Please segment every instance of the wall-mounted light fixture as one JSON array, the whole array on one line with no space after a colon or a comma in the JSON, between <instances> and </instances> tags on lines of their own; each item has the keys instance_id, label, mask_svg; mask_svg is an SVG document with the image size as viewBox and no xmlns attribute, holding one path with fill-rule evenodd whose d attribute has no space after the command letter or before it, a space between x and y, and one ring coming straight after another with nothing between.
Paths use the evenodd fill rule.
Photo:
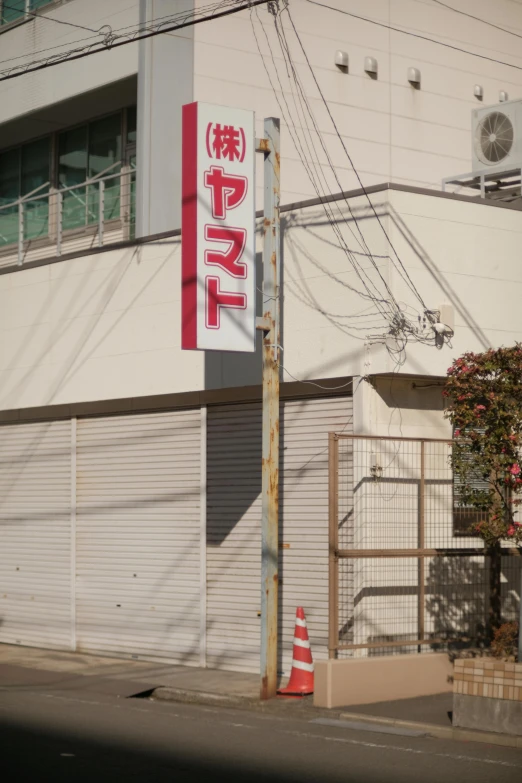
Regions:
<instances>
[{"instance_id":1,"label":"wall-mounted light fixture","mask_svg":"<svg viewBox=\"0 0 522 783\"><path fill-rule=\"evenodd\" d=\"M499 92L499 100L500 102L504 102L509 100L509 96L507 92L507 91L502 90L500 91Z\"/></svg>"},{"instance_id":2,"label":"wall-mounted light fixture","mask_svg":"<svg viewBox=\"0 0 522 783\"><path fill-rule=\"evenodd\" d=\"M409 67L407 71L407 79L410 84L416 89L420 89L421 81L421 74L419 69L413 67Z\"/></svg>"},{"instance_id":3,"label":"wall-mounted light fixture","mask_svg":"<svg viewBox=\"0 0 522 783\"><path fill-rule=\"evenodd\" d=\"M341 70L347 72L348 70L349 62L348 53L341 50L336 50L335 57L334 61L336 66Z\"/></svg>"},{"instance_id":4,"label":"wall-mounted light fixture","mask_svg":"<svg viewBox=\"0 0 522 783\"><path fill-rule=\"evenodd\" d=\"M479 100L483 100L484 90L483 92L483 87L480 85L476 84L474 87L474 96Z\"/></svg>"},{"instance_id":5,"label":"wall-mounted light fixture","mask_svg":"<svg viewBox=\"0 0 522 783\"><path fill-rule=\"evenodd\" d=\"M375 57L367 56L364 60L364 71L372 78L376 79L378 75L378 63Z\"/></svg>"}]
</instances>

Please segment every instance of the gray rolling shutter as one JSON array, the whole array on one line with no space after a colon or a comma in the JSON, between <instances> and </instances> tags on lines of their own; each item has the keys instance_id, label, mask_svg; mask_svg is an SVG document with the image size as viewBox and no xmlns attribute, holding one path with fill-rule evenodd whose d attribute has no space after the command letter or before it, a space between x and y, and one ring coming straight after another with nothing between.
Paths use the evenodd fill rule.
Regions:
<instances>
[{"instance_id":1,"label":"gray rolling shutter","mask_svg":"<svg viewBox=\"0 0 522 783\"><path fill-rule=\"evenodd\" d=\"M260 625L258 613L260 609L261 437L261 407L258 403L211 407L208 411L207 471L207 656L209 666L248 671L259 671ZM327 656L328 582L328 431L352 432L352 398L345 397L285 402L281 407L280 562L281 592L281 669L288 674L291 663L295 610L299 604L305 607L314 657L318 659Z\"/></svg>"},{"instance_id":2,"label":"gray rolling shutter","mask_svg":"<svg viewBox=\"0 0 522 783\"><path fill-rule=\"evenodd\" d=\"M43 423L0 427L0 642L63 649L73 645L73 624L71 560L71 421L56 421Z\"/></svg>"},{"instance_id":3,"label":"gray rolling shutter","mask_svg":"<svg viewBox=\"0 0 522 783\"><path fill-rule=\"evenodd\" d=\"M261 505L260 498L261 466L261 407L257 404L208 407L207 431L207 666L244 671L255 671L259 669L260 555L261 551L260 532Z\"/></svg>"},{"instance_id":4,"label":"gray rolling shutter","mask_svg":"<svg viewBox=\"0 0 522 783\"><path fill-rule=\"evenodd\" d=\"M77 442L77 644L79 649L128 654L189 664L199 663L200 592L200 410L188 410L154 414L99 418L78 421Z\"/></svg>"}]
</instances>

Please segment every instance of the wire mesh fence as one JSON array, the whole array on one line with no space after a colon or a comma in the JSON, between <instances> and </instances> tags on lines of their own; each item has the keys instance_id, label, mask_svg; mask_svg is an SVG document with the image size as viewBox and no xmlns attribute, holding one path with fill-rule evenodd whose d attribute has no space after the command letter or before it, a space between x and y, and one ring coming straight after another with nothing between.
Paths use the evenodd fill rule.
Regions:
<instances>
[{"instance_id":1,"label":"wire mesh fence","mask_svg":"<svg viewBox=\"0 0 522 783\"><path fill-rule=\"evenodd\" d=\"M452 441L330 434L330 570L329 655L335 657L420 652L455 647L487 646L488 640L489 588L489 560L482 539L472 534L468 524L462 524L468 510L456 506L454 479L451 464ZM517 619L522 559L516 547L506 545L502 550L502 613L505 620ZM470 514L470 523L477 520Z\"/></svg>"}]
</instances>

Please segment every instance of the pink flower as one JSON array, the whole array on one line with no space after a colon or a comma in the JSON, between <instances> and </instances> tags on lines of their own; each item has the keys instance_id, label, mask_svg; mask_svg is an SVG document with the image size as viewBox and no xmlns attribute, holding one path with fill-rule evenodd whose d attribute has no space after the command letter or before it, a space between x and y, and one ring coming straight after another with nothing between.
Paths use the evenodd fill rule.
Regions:
<instances>
[{"instance_id":1,"label":"pink flower","mask_svg":"<svg viewBox=\"0 0 522 783\"><path fill-rule=\"evenodd\" d=\"M510 536L512 536L516 533L515 528L512 524L508 529L507 531L507 535Z\"/></svg>"},{"instance_id":2,"label":"pink flower","mask_svg":"<svg viewBox=\"0 0 522 783\"><path fill-rule=\"evenodd\" d=\"M460 436L461 432L461 430L460 429L456 429L454 433L454 437L458 438Z\"/></svg>"},{"instance_id":3,"label":"pink flower","mask_svg":"<svg viewBox=\"0 0 522 783\"><path fill-rule=\"evenodd\" d=\"M510 473L515 476L518 476L521 472L521 470L520 465L519 465L515 463L515 464L512 465L510 469Z\"/></svg>"},{"instance_id":4,"label":"pink flower","mask_svg":"<svg viewBox=\"0 0 522 783\"><path fill-rule=\"evenodd\" d=\"M486 407L483 405L476 405L476 410L486 410Z\"/></svg>"}]
</instances>

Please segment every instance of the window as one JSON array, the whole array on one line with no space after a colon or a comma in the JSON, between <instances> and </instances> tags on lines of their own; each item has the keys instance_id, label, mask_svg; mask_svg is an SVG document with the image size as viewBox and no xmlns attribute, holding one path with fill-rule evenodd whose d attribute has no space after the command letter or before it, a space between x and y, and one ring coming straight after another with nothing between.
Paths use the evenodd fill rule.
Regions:
<instances>
[{"instance_id":1,"label":"window","mask_svg":"<svg viewBox=\"0 0 522 783\"><path fill-rule=\"evenodd\" d=\"M0 0L0 25L6 25L31 16L26 12L33 12L42 7L54 1L55 0Z\"/></svg>"},{"instance_id":2,"label":"window","mask_svg":"<svg viewBox=\"0 0 522 783\"><path fill-rule=\"evenodd\" d=\"M130 223L131 233L135 215L136 119L136 106L130 108L63 132L0 153L0 247L18 242L20 226L18 200L25 196L23 210L24 240L47 237L49 233L49 193L51 185L62 191L62 231L98 223L100 215L100 180L103 180L103 215L105 222L122 218ZM128 166L129 174L123 177L123 208L122 203L122 165ZM126 116L126 143L124 148L122 142L123 121ZM51 170L51 157L56 160L56 170ZM54 201L50 199L54 214Z\"/></svg>"},{"instance_id":3,"label":"window","mask_svg":"<svg viewBox=\"0 0 522 783\"><path fill-rule=\"evenodd\" d=\"M63 230L98 222L99 216L100 178L104 178L104 219L109 220L120 217L120 176L122 156L121 133L122 114L118 113L60 134L58 146L58 187L66 190L63 195ZM87 185L80 184L96 177L99 182Z\"/></svg>"},{"instance_id":4,"label":"window","mask_svg":"<svg viewBox=\"0 0 522 783\"><path fill-rule=\"evenodd\" d=\"M30 196L35 190L34 196L25 204L24 215L24 239L33 239L48 235L48 195L50 176L50 139L47 137L0 154L0 246L18 241L19 222L18 205L13 203L23 196Z\"/></svg>"}]
</instances>

